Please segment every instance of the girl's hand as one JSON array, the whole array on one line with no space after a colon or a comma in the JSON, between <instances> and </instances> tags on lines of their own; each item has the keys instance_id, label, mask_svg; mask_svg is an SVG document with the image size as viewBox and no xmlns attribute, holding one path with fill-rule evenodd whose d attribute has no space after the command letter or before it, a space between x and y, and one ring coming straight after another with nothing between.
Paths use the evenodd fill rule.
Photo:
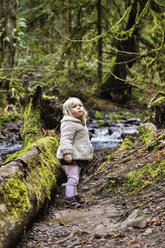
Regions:
<instances>
[{"instance_id":1,"label":"girl's hand","mask_svg":"<svg viewBox=\"0 0 165 248\"><path fill-rule=\"evenodd\" d=\"M64 156L64 160L69 163L73 162L72 161L72 155L70 154L65 154Z\"/></svg>"}]
</instances>

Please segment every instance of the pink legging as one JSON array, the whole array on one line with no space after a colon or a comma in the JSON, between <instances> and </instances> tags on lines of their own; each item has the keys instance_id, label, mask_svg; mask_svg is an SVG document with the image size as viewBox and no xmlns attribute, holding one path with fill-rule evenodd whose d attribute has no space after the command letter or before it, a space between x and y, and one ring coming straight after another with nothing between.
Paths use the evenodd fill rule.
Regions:
<instances>
[{"instance_id":1,"label":"pink legging","mask_svg":"<svg viewBox=\"0 0 165 248\"><path fill-rule=\"evenodd\" d=\"M67 176L67 180L65 192L66 197L70 197L74 196L78 194L77 191L77 186L79 181L79 177L81 169L81 168L76 165L66 165L62 166Z\"/></svg>"}]
</instances>

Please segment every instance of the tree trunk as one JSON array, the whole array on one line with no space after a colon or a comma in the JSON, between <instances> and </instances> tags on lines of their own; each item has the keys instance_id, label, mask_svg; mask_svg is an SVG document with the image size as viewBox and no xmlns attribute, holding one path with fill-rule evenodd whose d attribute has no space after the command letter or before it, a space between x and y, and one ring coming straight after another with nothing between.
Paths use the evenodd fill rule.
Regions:
<instances>
[{"instance_id":1,"label":"tree trunk","mask_svg":"<svg viewBox=\"0 0 165 248\"><path fill-rule=\"evenodd\" d=\"M0 66L5 69L12 68L14 63L15 49L14 45L15 41L13 33L16 28L16 10L17 6L16 4L16 0L1 0L0 3L0 21L1 19L0 25L2 34L0 37Z\"/></svg>"},{"instance_id":2,"label":"tree trunk","mask_svg":"<svg viewBox=\"0 0 165 248\"><path fill-rule=\"evenodd\" d=\"M68 27L69 38L71 38L72 30L72 15L71 10L72 12L71 6L72 2L71 4L71 0L69 0L69 1L68 5L69 3L68 14L68 21L69 29ZM72 79L71 75L72 73L71 59L72 60L70 55L68 58L68 77L71 83Z\"/></svg>"},{"instance_id":3,"label":"tree trunk","mask_svg":"<svg viewBox=\"0 0 165 248\"><path fill-rule=\"evenodd\" d=\"M15 47L14 45L15 41L14 34L14 30L16 30L16 11L17 7L16 0L1 0L0 3L0 34L1 32L0 39L0 69L1 67L0 76L1 76L0 81L0 88L2 89L6 92L5 94L7 99L7 96L9 88L9 81L11 70L13 67L14 63L15 51Z\"/></svg>"},{"instance_id":4,"label":"tree trunk","mask_svg":"<svg viewBox=\"0 0 165 248\"><path fill-rule=\"evenodd\" d=\"M17 240L24 230L43 207L50 202L53 193L57 189L61 182L65 180L65 176L57 159L56 158L56 153L59 143L57 136L47 136L46 138L42 132L42 128L46 128L52 126L53 128L57 128L57 122L59 122L60 112L59 106L55 98L45 99L42 95L42 90L39 86L34 92L29 92L21 101L24 111L24 124L22 132L23 142L23 146L21 150L11 155L1 167L0 172L0 247L4 248L14 247ZM53 113L51 112L54 108L54 116L56 120L53 119ZM50 125L49 117L53 121Z\"/></svg>"},{"instance_id":5,"label":"tree trunk","mask_svg":"<svg viewBox=\"0 0 165 248\"><path fill-rule=\"evenodd\" d=\"M122 103L125 102L130 98L131 94L132 85L127 82L126 81L127 71L127 67L131 69L131 67L135 61L136 60L132 60L135 56L134 52L138 51L137 43L136 42L136 38L138 34L138 27L135 27L131 37L129 37L125 40L119 41L117 46L118 54L117 54L115 63L111 73L107 75L107 76L104 82L103 82L101 91L102 93L102 97L107 98L109 98L113 101ZM147 1L134 0L132 7L125 30L127 31L128 30L135 25L138 8L139 5L140 7L140 12L142 11Z\"/></svg>"},{"instance_id":6,"label":"tree trunk","mask_svg":"<svg viewBox=\"0 0 165 248\"><path fill-rule=\"evenodd\" d=\"M102 37L100 37L98 41L98 64L97 73L98 77L97 82L97 93L98 97L100 96L101 92L102 75ZM98 35L101 35L102 33L102 11L101 0L97 0L97 18L98 24L97 22Z\"/></svg>"}]
</instances>

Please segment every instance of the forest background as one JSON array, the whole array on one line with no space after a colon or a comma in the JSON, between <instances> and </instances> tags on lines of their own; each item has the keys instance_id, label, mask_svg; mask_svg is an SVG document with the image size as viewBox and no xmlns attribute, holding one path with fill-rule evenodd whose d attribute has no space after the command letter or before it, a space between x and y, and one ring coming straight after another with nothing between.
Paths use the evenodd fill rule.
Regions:
<instances>
[{"instance_id":1,"label":"forest background","mask_svg":"<svg viewBox=\"0 0 165 248\"><path fill-rule=\"evenodd\" d=\"M110 1L106 0L84 0L76 1L70 0L66 1L48 0L24 0L20 1L12 0L1 0L0 5L0 109L1 115L3 115L5 106L9 104L19 107L19 97L26 92L27 89L32 89L38 86L42 86L45 95L56 96L63 100L70 96L77 96L87 103L90 103L91 107L97 104L97 98L102 98L121 103L133 103L146 106L153 95L164 88L165 74L164 60L165 56L164 36L165 24L165 4L164 0L114 0Z\"/></svg>"},{"instance_id":2,"label":"forest background","mask_svg":"<svg viewBox=\"0 0 165 248\"><path fill-rule=\"evenodd\" d=\"M56 102L62 103L70 96L76 96L81 98L88 110L103 110L109 104L123 108L128 105L135 114L138 106L143 113L153 98L153 106L158 111L154 115L154 124L162 130L151 132L151 125L146 133L142 131L134 146L134 139L125 139L119 153L108 154L107 158L103 155L98 155L100 159L99 175L104 180L101 184L109 194L115 188L117 184L122 185L127 175L128 181L127 186L136 190L139 186L143 189L147 186L157 184L154 192L152 187L148 188L151 193L147 195L148 209L149 217L152 212L151 226L157 216L156 222L161 224L164 220L164 156L165 94L164 90L165 80L165 69L164 65L165 57L165 0L71 0L66 1L48 0L0 0L0 135L7 140L9 127L7 123L6 131L2 133L6 123L13 122L23 118L23 128L20 134L23 141L22 150L10 155L1 167L1 192L0 196L1 224L2 228L0 242L7 248L23 229L30 221L31 216L35 216L46 201L51 198L52 189L57 187L57 180L60 176L60 169L57 165L58 162L54 155L56 149L58 145L58 137L44 137L52 135L48 124L52 124L55 116L55 124L59 123L61 112L56 112ZM160 248L160 239L164 245L163 226L151 238L145 238L152 243L157 242ZM135 206L142 206L140 197ZM162 96L159 101L155 100L154 95ZM135 208L134 203L130 206L131 210ZM150 203L151 194L154 207ZM94 164L98 166L97 156ZM116 197L117 206L120 203ZM146 118L141 118L144 123ZM105 170L106 174L101 174ZM16 130L15 125L12 129ZM121 200L121 204L125 201ZM122 212L124 204L121 208Z\"/></svg>"}]
</instances>

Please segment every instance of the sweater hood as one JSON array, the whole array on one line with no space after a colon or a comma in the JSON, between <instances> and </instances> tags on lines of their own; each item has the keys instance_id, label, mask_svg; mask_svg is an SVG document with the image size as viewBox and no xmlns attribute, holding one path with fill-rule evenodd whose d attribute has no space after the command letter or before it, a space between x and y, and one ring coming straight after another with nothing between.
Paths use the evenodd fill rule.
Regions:
<instances>
[{"instance_id":1,"label":"sweater hood","mask_svg":"<svg viewBox=\"0 0 165 248\"><path fill-rule=\"evenodd\" d=\"M79 119L72 116L66 115L62 118L61 123L68 121L71 121L81 123L81 119L80 121Z\"/></svg>"}]
</instances>

